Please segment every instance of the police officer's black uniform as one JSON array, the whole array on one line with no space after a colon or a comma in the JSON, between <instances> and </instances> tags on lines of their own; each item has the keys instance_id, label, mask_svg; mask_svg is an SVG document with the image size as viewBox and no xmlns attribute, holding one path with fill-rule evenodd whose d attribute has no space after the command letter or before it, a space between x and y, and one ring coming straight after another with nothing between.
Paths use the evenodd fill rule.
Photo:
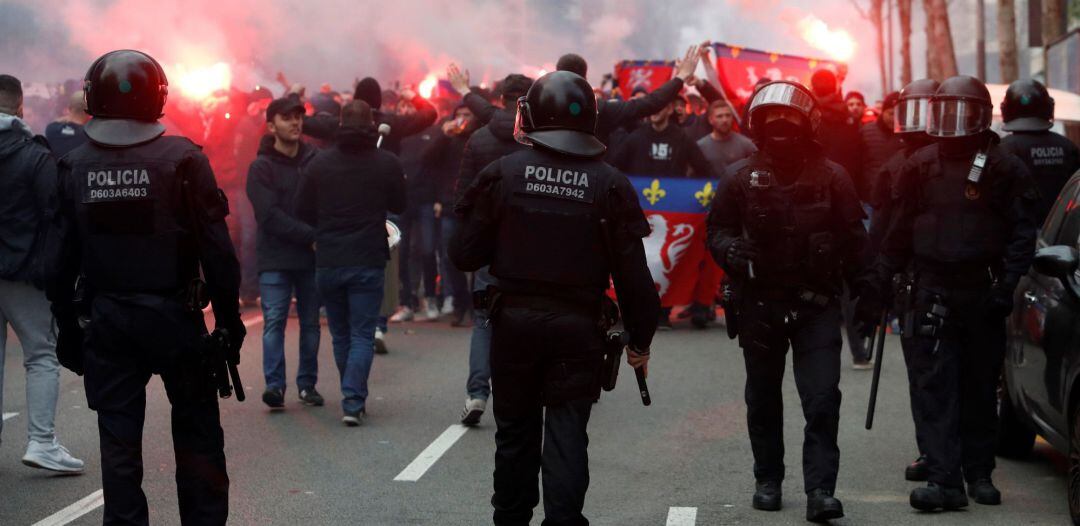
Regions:
<instances>
[{"instance_id":1,"label":"police officer's black uniform","mask_svg":"<svg viewBox=\"0 0 1080 526\"><path fill-rule=\"evenodd\" d=\"M709 247L715 260L732 276L741 292L734 309L738 311L739 342L744 354L747 376L745 395L750 438L754 454L754 474L758 484L752 505L759 510L781 509L781 482L785 475L781 389L788 346L792 346L795 375L806 422L803 452L803 470L808 499L807 518L814 521L843 517L842 505L833 497L839 462L837 439L841 394L839 390L841 348L839 296L844 278L853 284L863 267L866 232L862 224L863 212L851 179L840 165L827 160L811 137L819 115L812 95L801 84L777 82L762 86L753 96L748 112L750 133L760 147L731 177L715 198L708 217Z\"/></svg>"},{"instance_id":2,"label":"police officer's black uniform","mask_svg":"<svg viewBox=\"0 0 1080 526\"><path fill-rule=\"evenodd\" d=\"M98 413L101 453L105 524L148 524L147 502L141 487L143 469L141 449L145 407L145 387L152 374L161 374L172 409L172 428L177 468L177 486L181 519L184 524L225 524L228 513L228 480L215 387L201 365L199 344L207 331L197 299L190 299L201 264L218 327L226 329L236 349L246 334L238 312L239 268L224 220L228 206L217 186L207 158L196 145L183 137L161 137L164 129L158 122L168 90L164 72L152 58L140 52L127 50L105 54L88 69L85 86L89 112L96 117L85 127L91 142L74 150L62 159L59 174L59 213L55 216L51 233L48 293L61 330L57 352L64 366L84 375L88 405ZM80 323L86 328L80 342Z\"/></svg>"},{"instance_id":3,"label":"police officer's black uniform","mask_svg":"<svg viewBox=\"0 0 1080 526\"><path fill-rule=\"evenodd\" d=\"M871 221L869 233L871 252L875 257L879 253L884 236L891 221L896 204L893 199L899 193L897 186L902 169L907 161L916 151L931 144L933 140L926 132L929 102L939 87L939 83L932 79L920 79L909 84L901 90L894 118L894 131L903 144L903 148L886 162L878 179L875 201L881 205L875 210ZM925 455L924 418L915 402L919 383L912 356L913 349L908 345L902 345L905 359L908 369L909 393L919 457L905 468L905 479L913 481L927 481L929 470ZM905 288L911 278L905 271L894 280L892 290ZM894 304L889 307L893 314L903 311L903 306L895 303L898 296L894 296Z\"/></svg>"},{"instance_id":4,"label":"police officer's black uniform","mask_svg":"<svg viewBox=\"0 0 1080 526\"><path fill-rule=\"evenodd\" d=\"M1061 190L1070 177L1080 168L1080 149L1067 138L1050 130L1053 124L1054 110L1054 100L1042 84L1033 79L1021 79L1010 84L1001 106L1004 130L1012 133L1001 141L1002 147L1019 157L1029 169L1040 191L1041 197L1036 219L1039 226L1043 223Z\"/></svg>"},{"instance_id":5,"label":"police officer's black uniform","mask_svg":"<svg viewBox=\"0 0 1080 526\"><path fill-rule=\"evenodd\" d=\"M650 231L629 180L600 159L606 149L595 137L596 107L590 84L573 73L561 71L542 76L519 102L519 138L533 147L504 157L484 169L456 207L464 220L449 254L460 270L473 271L487 264L500 283L491 306L493 333L491 362L496 440L494 519L496 525L528 524L539 498L537 477L543 466L545 525L588 525L581 513L589 480L586 429L593 401L599 396L603 338L600 317L603 295L613 277L632 353L647 354L657 323L660 302L646 264L642 240Z\"/></svg>"},{"instance_id":6,"label":"police officer's black uniform","mask_svg":"<svg viewBox=\"0 0 1080 526\"><path fill-rule=\"evenodd\" d=\"M991 104L987 88L977 79L962 76L946 79L931 100L928 132L938 142L915 153L901 170L895 215L885 237L879 263L878 286L882 288L892 275L910 265L914 281L909 305L902 316L903 342L915 382L913 402L923 421L924 448L929 468L929 485L911 492L911 505L920 510L953 509L968 505L963 489L966 478L970 495L979 503L998 504L1001 497L989 478L995 465L996 390L1005 350L1005 318L1011 310L1015 286L1032 261L1035 245L1035 210L1038 194L1028 170L1019 159L1000 146L996 135L989 131Z\"/></svg>"}]
</instances>

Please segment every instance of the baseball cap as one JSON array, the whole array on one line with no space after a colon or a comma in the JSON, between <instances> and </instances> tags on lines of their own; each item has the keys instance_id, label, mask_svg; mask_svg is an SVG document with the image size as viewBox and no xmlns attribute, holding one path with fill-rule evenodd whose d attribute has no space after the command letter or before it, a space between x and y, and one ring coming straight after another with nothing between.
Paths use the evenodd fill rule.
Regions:
<instances>
[{"instance_id":1,"label":"baseball cap","mask_svg":"<svg viewBox=\"0 0 1080 526\"><path fill-rule=\"evenodd\" d=\"M298 112L302 114L306 113L305 107L297 98L291 97L283 97L274 100L267 106L266 115L267 122L272 122L275 116L288 114L294 112Z\"/></svg>"}]
</instances>

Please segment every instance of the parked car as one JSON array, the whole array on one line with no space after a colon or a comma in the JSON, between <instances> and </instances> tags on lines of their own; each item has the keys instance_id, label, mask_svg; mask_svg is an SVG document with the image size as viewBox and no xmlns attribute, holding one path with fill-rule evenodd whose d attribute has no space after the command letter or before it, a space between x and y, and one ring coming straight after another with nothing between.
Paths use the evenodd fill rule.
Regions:
<instances>
[{"instance_id":1,"label":"parked car","mask_svg":"<svg viewBox=\"0 0 1080 526\"><path fill-rule=\"evenodd\" d=\"M1080 171L1066 183L1040 233L1034 263L1028 274L1020 282L1015 294L1015 307L1008 323L1008 339L999 408L998 454L1019 459L1031 453L1037 433L1069 458L1067 493L1073 524L1080 525L1080 380L1080 271L1078 267L1078 254L1080 250Z\"/></svg>"}]
</instances>

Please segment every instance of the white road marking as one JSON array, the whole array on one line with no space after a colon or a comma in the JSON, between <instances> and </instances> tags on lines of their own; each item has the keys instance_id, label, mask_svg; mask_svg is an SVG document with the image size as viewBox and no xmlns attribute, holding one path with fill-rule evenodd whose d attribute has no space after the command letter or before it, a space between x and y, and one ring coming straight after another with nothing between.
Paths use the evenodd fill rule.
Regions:
<instances>
[{"instance_id":1,"label":"white road marking","mask_svg":"<svg viewBox=\"0 0 1080 526\"><path fill-rule=\"evenodd\" d=\"M265 318L261 314L254 317L244 321L245 328L250 328L253 326L263 322Z\"/></svg>"},{"instance_id":2,"label":"white road marking","mask_svg":"<svg viewBox=\"0 0 1080 526\"><path fill-rule=\"evenodd\" d=\"M16 416L20 413L15 412L11 412L9 413L3 413L2 417L2 421L6 421Z\"/></svg>"},{"instance_id":3,"label":"white road marking","mask_svg":"<svg viewBox=\"0 0 1080 526\"><path fill-rule=\"evenodd\" d=\"M393 480L414 482L420 479L439 459L449 449L468 431L468 427L458 424L449 427L437 438L411 463L399 474Z\"/></svg>"},{"instance_id":4,"label":"white road marking","mask_svg":"<svg viewBox=\"0 0 1080 526\"><path fill-rule=\"evenodd\" d=\"M75 503L44 519L34 524L33 526L62 526L70 523L103 505L103 490L98 490Z\"/></svg>"},{"instance_id":5,"label":"white road marking","mask_svg":"<svg viewBox=\"0 0 1080 526\"><path fill-rule=\"evenodd\" d=\"M697 511L697 507L671 507L667 517L666 526L694 526L696 522Z\"/></svg>"}]
</instances>

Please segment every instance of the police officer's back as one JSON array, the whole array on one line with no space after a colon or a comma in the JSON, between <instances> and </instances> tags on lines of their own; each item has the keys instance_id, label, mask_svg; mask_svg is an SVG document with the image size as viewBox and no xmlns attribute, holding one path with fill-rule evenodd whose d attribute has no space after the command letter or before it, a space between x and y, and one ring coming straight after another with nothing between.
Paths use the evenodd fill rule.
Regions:
<instances>
[{"instance_id":1,"label":"police officer's back","mask_svg":"<svg viewBox=\"0 0 1080 526\"><path fill-rule=\"evenodd\" d=\"M224 220L228 206L217 186L207 158L196 145L183 137L160 137L165 128L158 122L167 94L167 79L158 63L142 52L126 50L109 53L96 60L87 73L85 87L89 112L95 117L85 128L91 142L75 149L62 159L59 174L59 211L53 223L47 290L60 327L58 354L63 365L85 376L88 405L98 413L106 523L147 524L147 503L141 488L142 471L141 444L145 404L145 386L152 374L161 374L171 405L181 520L187 524L225 524L228 512L228 485L216 393L200 358L202 338L206 331L201 310L199 267L205 279L205 292L212 301L217 327L228 330L231 348L237 349L246 334L238 312L239 268Z\"/></svg>"},{"instance_id":2,"label":"police officer's back","mask_svg":"<svg viewBox=\"0 0 1080 526\"><path fill-rule=\"evenodd\" d=\"M1036 221L1041 226L1061 190L1070 177L1080 168L1080 150L1066 137L1051 131L1054 115L1054 100L1042 84L1032 79L1021 79L1010 84L1001 106L1004 130L1012 133L1001 141L1001 145L1021 159L1031 172L1041 194Z\"/></svg>"},{"instance_id":3,"label":"police officer's back","mask_svg":"<svg viewBox=\"0 0 1080 526\"><path fill-rule=\"evenodd\" d=\"M570 72L554 72L539 79L518 103L519 138L533 147L504 157L485 168L457 206L464 220L449 253L457 267L470 272L488 264L499 283L491 309L493 332L491 365L496 426L495 524L526 524L539 497L537 475L543 464L546 524L580 524L588 480L586 427L593 402L600 393L599 376L604 335L599 325L609 277L613 278L630 340L631 364L643 366L656 327L659 301L646 265L642 240L650 231L629 180L599 159L606 149L593 135L596 125L596 101L586 80Z\"/></svg>"}]
</instances>

